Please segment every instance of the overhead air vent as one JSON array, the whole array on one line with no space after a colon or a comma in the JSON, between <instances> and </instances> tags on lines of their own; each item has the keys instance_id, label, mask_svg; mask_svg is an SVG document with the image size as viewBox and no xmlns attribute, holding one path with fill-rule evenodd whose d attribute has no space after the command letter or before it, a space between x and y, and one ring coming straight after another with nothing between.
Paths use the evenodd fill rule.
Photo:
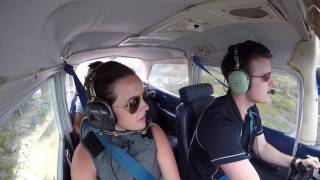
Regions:
<instances>
[{"instance_id":1,"label":"overhead air vent","mask_svg":"<svg viewBox=\"0 0 320 180\"><path fill-rule=\"evenodd\" d=\"M244 23L248 22L255 23L261 22L266 23L284 22L284 17L275 9L270 5L268 4L262 4L256 5L252 4L252 5L239 6L235 7L223 7L219 10L221 11L216 11L216 13L220 14L224 17L235 23Z\"/></svg>"},{"instance_id":2,"label":"overhead air vent","mask_svg":"<svg viewBox=\"0 0 320 180\"><path fill-rule=\"evenodd\" d=\"M268 14L268 13L259 7L255 8L250 8L234 9L229 11L229 12L231 15L240 17L245 18L262 18L267 16Z\"/></svg>"}]
</instances>

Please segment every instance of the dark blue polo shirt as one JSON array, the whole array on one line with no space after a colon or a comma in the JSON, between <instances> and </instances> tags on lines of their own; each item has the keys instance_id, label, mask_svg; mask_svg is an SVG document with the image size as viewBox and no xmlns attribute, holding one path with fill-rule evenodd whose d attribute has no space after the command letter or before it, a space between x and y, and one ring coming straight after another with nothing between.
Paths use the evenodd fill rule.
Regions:
<instances>
[{"instance_id":1,"label":"dark blue polo shirt","mask_svg":"<svg viewBox=\"0 0 320 180\"><path fill-rule=\"evenodd\" d=\"M210 180L214 178L218 178L224 175L220 165L247 159L249 154L253 153L251 148L247 149L250 143L250 130L248 120L250 116L246 116L246 123L243 122L239 111L232 96L230 95L226 95L216 99L206 110L202 117L200 119L196 127L195 132L191 141L191 147L189 152L190 164L190 172L189 176L190 180ZM252 127L253 131L252 135L251 146L252 147L253 141L255 137L263 133L263 130L261 125L261 121L257 107L255 105L250 108L253 115L254 122Z\"/></svg>"}]
</instances>

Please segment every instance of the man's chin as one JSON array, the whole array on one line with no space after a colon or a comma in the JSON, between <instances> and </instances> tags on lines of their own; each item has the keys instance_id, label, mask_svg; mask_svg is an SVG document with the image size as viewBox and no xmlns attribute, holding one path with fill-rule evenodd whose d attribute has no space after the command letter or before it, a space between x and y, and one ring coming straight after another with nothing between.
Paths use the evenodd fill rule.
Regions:
<instances>
[{"instance_id":1,"label":"man's chin","mask_svg":"<svg viewBox=\"0 0 320 180\"><path fill-rule=\"evenodd\" d=\"M265 99L260 101L259 103L264 104L272 104L272 102L271 97L270 99L269 97Z\"/></svg>"}]
</instances>

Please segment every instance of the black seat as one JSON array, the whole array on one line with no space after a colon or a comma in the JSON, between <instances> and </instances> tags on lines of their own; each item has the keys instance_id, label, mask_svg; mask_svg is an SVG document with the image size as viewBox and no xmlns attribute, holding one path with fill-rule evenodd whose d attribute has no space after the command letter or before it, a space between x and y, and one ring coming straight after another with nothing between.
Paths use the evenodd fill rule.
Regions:
<instances>
[{"instance_id":1,"label":"black seat","mask_svg":"<svg viewBox=\"0 0 320 180\"><path fill-rule=\"evenodd\" d=\"M213 89L211 85L207 83L203 83L201 84L193 85L181 88L179 92L182 103L178 105L176 111L177 123L176 128L177 126L178 150L178 161L179 169L181 173L182 179L187 179L187 175L189 164L188 149L189 149L195 123L199 118L202 112L206 107L209 104L215 99L212 95L213 93Z\"/></svg>"}]
</instances>

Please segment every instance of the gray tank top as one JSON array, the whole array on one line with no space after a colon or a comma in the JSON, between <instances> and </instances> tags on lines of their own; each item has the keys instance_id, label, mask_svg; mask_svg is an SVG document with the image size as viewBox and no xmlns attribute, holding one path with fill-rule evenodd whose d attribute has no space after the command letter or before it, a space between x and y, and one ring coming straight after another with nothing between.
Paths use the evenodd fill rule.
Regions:
<instances>
[{"instance_id":1,"label":"gray tank top","mask_svg":"<svg viewBox=\"0 0 320 180\"><path fill-rule=\"evenodd\" d=\"M109 140L112 144L123 149L125 151L138 162L157 179L162 179L161 176L159 166L157 162L156 153L156 146L155 142L153 138L149 138L146 136L138 134L134 134L132 135L127 135L115 137L113 136ZM131 175L127 173L127 171L120 167L117 161L113 160L112 156L109 150L103 150L94 160L96 169L99 180L132 180L134 179Z\"/></svg>"}]
</instances>

